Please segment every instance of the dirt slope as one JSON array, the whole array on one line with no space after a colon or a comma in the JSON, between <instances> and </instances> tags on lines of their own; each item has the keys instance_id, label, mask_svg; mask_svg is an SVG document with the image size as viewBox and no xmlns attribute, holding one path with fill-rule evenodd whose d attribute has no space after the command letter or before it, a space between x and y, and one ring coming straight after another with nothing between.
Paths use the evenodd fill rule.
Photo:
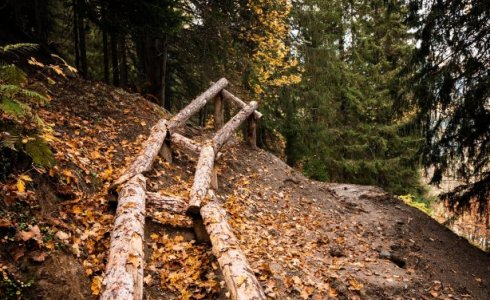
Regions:
<instances>
[{"instance_id":1,"label":"dirt slope","mask_svg":"<svg viewBox=\"0 0 490 300\"><path fill-rule=\"evenodd\" d=\"M229 213L230 221L245 253L269 297L277 299L436 299L490 299L490 258L487 254L475 248L421 212L395 200L378 188L372 187L322 183L308 180L274 156L262 150L251 150L237 137L227 145L218 163L220 188L217 194ZM16 177L1 185L1 195L5 199L8 192L10 204L1 203L2 215L11 225L0 245L0 263L11 277L26 282L32 279L32 287L21 288L26 299L93 299L100 290L114 209L107 192L110 183L134 157L150 128L161 116L169 116L141 98L100 84L88 83L78 79L60 80L50 88L54 99L40 115L53 125L55 140L52 144L59 162L58 167L45 171L27 170L33 179L25 193L14 192ZM217 263L207 244L196 244L189 218L149 211L147 222L147 262L145 279L147 299L226 299L226 293ZM174 195L186 196L191 185L197 158L176 151L173 165L157 160L153 171L149 174L149 190ZM20 238L22 232L29 232L25 225L39 226L43 244ZM211 135L209 131L188 127L184 134L202 140ZM40 253L44 254L46 259L37 259Z\"/></svg>"}]
</instances>

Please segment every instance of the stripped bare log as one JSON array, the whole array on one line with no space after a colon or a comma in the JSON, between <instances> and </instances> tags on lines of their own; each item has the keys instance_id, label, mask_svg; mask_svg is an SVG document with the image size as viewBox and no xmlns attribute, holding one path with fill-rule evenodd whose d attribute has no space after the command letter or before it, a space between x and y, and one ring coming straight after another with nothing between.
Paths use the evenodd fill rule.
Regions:
<instances>
[{"instance_id":1,"label":"stripped bare log","mask_svg":"<svg viewBox=\"0 0 490 300\"><path fill-rule=\"evenodd\" d=\"M201 214L212 244L212 252L216 257L220 266L232 300L252 300L267 299L247 260L239 246L239 242L228 223L224 209L219 204L213 195L209 202L201 208Z\"/></svg>"},{"instance_id":2,"label":"stripped bare log","mask_svg":"<svg viewBox=\"0 0 490 300\"><path fill-rule=\"evenodd\" d=\"M243 101L234 95L230 92L225 89L223 89L222 92L223 97L238 106L239 108L243 108L247 106L247 104ZM263 115L263 114L256 110L255 112L254 110L254 116L258 119L260 119Z\"/></svg>"},{"instance_id":3,"label":"stripped bare log","mask_svg":"<svg viewBox=\"0 0 490 300\"><path fill-rule=\"evenodd\" d=\"M184 108L176 115L170 120L168 128L171 131L184 125L187 120L193 115L201 109L209 100L214 98L220 91L228 85L228 81L224 78L222 78L203 93L192 101L191 103Z\"/></svg>"},{"instance_id":4,"label":"stripped bare log","mask_svg":"<svg viewBox=\"0 0 490 300\"><path fill-rule=\"evenodd\" d=\"M213 144L214 151L217 153L222 146L223 146L233 133L240 125L244 121L255 111L258 106L257 102L253 101L249 105L244 108L238 113L221 128L215 135L212 140Z\"/></svg>"},{"instance_id":5,"label":"stripped bare log","mask_svg":"<svg viewBox=\"0 0 490 300\"><path fill-rule=\"evenodd\" d=\"M171 136L171 142L176 145L192 153L193 154L198 155L201 151L201 146L191 139L177 133L172 133Z\"/></svg>"},{"instance_id":6,"label":"stripped bare log","mask_svg":"<svg viewBox=\"0 0 490 300\"><path fill-rule=\"evenodd\" d=\"M224 113L223 98L221 94L219 94L215 97L214 106L214 126L215 130L219 130L224 124Z\"/></svg>"},{"instance_id":7,"label":"stripped bare log","mask_svg":"<svg viewBox=\"0 0 490 300\"><path fill-rule=\"evenodd\" d=\"M187 209L187 202L181 198L176 196L169 196L158 194L160 193L146 192L146 204L148 209L154 209L158 211L163 211L161 210L167 211L173 213L184 215Z\"/></svg>"},{"instance_id":8,"label":"stripped bare log","mask_svg":"<svg viewBox=\"0 0 490 300\"><path fill-rule=\"evenodd\" d=\"M210 186L213 169L214 165L215 153L211 145L206 145L202 147L202 148L197 165L194 178L194 181L190 191L190 196L189 205L187 213L191 215L199 215L199 212L201 205L202 200L204 199Z\"/></svg>"},{"instance_id":9,"label":"stripped bare log","mask_svg":"<svg viewBox=\"0 0 490 300\"><path fill-rule=\"evenodd\" d=\"M252 115L248 118L247 123L247 139L248 143L251 147L255 149L257 146L256 142L257 138L256 131L257 124L256 119L254 115Z\"/></svg>"},{"instance_id":10,"label":"stripped bare log","mask_svg":"<svg viewBox=\"0 0 490 300\"><path fill-rule=\"evenodd\" d=\"M117 207L113 230L111 236L111 243L106 270L106 275L103 282L104 286L104 290L100 299L104 300L113 299L118 299L122 300L131 299L141 300L143 297L143 268L144 260L143 243L144 233L145 211L146 180L142 174L133 177L124 184L119 194L118 207Z\"/></svg>"},{"instance_id":11,"label":"stripped bare log","mask_svg":"<svg viewBox=\"0 0 490 300\"><path fill-rule=\"evenodd\" d=\"M149 138L145 142L140 152L136 158L133 162L117 180L112 184L111 188L116 187L127 181L136 175L141 173L150 171L153 163L161 148L164 142L165 138L167 134L167 122L165 119L161 119L156 125L152 127L151 132Z\"/></svg>"}]
</instances>

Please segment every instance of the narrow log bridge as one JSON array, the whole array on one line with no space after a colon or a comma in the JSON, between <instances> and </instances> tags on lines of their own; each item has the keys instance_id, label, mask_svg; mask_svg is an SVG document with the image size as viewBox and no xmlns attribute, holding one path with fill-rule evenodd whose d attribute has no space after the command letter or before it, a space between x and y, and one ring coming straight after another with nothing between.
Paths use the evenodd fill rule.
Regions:
<instances>
[{"instance_id":1,"label":"narrow log bridge","mask_svg":"<svg viewBox=\"0 0 490 300\"><path fill-rule=\"evenodd\" d=\"M216 198L215 192L218 188L217 176L214 164L220 150L241 124L247 120L247 140L251 147L256 147L256 123L263 115L257 111L258 104L253 101L247 104L225 89L229 82L222 78L194 100L170 120L161 119L152 129L139 154L121 176L112 184L111 189L118 191L118 204L112 234L101 299L139 300L143 299L144 243L144 227L146 207L156 210L164 210L171 213L191 216L194 220L196 231L203 229L211 243L213 252L216 256L232 299L241 300L252 300L267 299L246 258L239 246L239 242L227 221L226 212ZM152 169L153 163L158 154L171 163L172 157L172 150L174 146L199 157L192 186L189 195L189 200L174 196L168 196L146 191L146 179L143 175ZM201 145L175 131L184 126L189 119L214 98L214 115L216 135ZM242 109L224 125L223 102L225 100ZM196 236L201 236L203 232L196 232Z\"/></svg>"}]
</instances>

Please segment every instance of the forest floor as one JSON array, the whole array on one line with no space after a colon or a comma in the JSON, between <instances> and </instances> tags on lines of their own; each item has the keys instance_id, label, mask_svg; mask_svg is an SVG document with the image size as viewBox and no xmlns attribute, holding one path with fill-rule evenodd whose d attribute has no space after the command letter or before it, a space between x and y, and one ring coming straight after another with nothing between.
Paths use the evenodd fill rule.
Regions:
<instances>
[{"instance_id":1,"label":"forest floor","mask_svg":"<svg viewBox=\"0 0 490 300\"><path fill-rule=\"evenodd\" d=\"M420 211L405 204L376 187L316 182L306 178L273 155L263 150L248 148L237 136L226 145L217 163L219 183L218 195L229 215L229 221L249 261L269 298L280 299L490 299L490 257ZM170 115L141 97L97 83L74 79L57 78L55 83L47 84L53 99L49 107L41 109L40 116L52 125L54 138L51 144L59 163L50 170L30 169L11 176L7 182L1 184L0 265L4 277L0 289L0 296L15 298L17 292L27 299L95 299L100 292L115 208L108 194L109 185L135 157L151 127L158 119ZM218 264L209 245L196 243L189 218L149 211L147 220L146 235L145 299L227 299L227 294ZM198 159L177 151L172 165L157 159L153 171L148 175L148 190L173 195L187 196ZM200 140L210 136L211 130L188 127L182 134ZM32 80L45 83L45 76L34 76ZM24 180L25 188L19 189L19 180Z\"/></svg>"}]
</instances>

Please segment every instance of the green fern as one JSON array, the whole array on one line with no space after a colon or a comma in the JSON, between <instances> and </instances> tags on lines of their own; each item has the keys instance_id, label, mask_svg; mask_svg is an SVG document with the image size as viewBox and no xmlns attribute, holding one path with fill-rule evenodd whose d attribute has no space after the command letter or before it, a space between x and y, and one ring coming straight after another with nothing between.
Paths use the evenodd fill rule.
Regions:
<instances>
[{"instance_id":1,"label":"green fern","mask_svg":"<svg viewBox=\"0 0 490 300\"><path fill-rule=\"evenodd\" d=\"M33 101L37 104L41 104L43 105L48 103L48 98L42 95L37 92L31 90L25 89L17 85L9 84L5 85L0 85L0 95L1 95L14 98L14 97L19 96L23 96L27 98L29 99L27 100Z\"/></svg>"},{"instance_id":2,"label":"green fern","mask_svg":"<svg viewBox=\"0 0 490 300\"><path fill-rule=\"evenodd\" d=\"M27 84L27 74L18 68L14 65L0 65L0 80L8 84L18 85L22 85Z\"/></svg>"},{"instance_id":3,"label":"green fern","mask_svg":"<svg viewBox=\"0 0 490 300\"><path fill-rule=\"evenodd\" d=\"M21 102L14 99L4 97L1 101L0 104L0 110L19 121L20 121L26 118L31 115L31 108L27 105Z\"/></svg>"},{"instance_id":4,"label":"green fern","mask_svg":"<svg viewBox=\"0 0 490 300\"><path fill-rule=\"evenodd\" d=\"M0 48L0 59L6 60L5 59L16 57L14 58L16 58L27 55L38 50L39 49L39 45L30 43L18 43L16 44L12 44L1 47Z\"/></svg>"}]
</instances>

